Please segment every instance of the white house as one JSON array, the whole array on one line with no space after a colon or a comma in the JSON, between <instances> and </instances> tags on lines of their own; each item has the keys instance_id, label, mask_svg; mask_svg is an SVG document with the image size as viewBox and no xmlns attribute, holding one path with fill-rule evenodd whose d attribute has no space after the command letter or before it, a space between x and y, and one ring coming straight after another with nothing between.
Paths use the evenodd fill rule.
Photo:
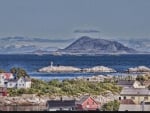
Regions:
<instances>
[{"instance_id":1,"label":"white house","mask_svg":"<svg viewBox=\"0 0 150 113\"><path fill-rule=\"evenodd\" d=\"M24 77L26 78L22 77L18 79L13 79L8 81L7 86L7 88L19 88L17 89L22 88L30 88L31 86L31 79L26 77Z\"/></svg>"},{"instance_id":2,"label":"white house","mask_svg":"<svg viewBox=\"0 0 150 113\"><path fill-rule=\"evenodd\" d=\"M6 85L7 88L16 88L17 86L16 82L17 84L17 79L12 79L8 80L8 81Z\"/></svg>"},{"instance_id":3,"label":"white house","mask_svg":"<svg viewBox=\"0 0 150 113\"><path fill-rule=\"evenodd\" d=\"M18 79L17 84L17 88L30 88L31 86L31 79L30 79L26 77L27 78L22 77Z\"/></svg>"}]
</instances>

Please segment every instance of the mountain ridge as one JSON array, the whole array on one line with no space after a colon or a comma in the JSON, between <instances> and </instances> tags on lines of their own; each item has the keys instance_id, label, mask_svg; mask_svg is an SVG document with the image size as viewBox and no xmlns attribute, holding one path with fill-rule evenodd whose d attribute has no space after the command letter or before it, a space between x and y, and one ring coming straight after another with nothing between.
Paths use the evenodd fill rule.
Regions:
<instances>
[{"instance_id":1,"label":"mountain ridge","mask_svg":"<svg viewBox=\"0 0 150 113\"><path fill-rule=\"evenodd\" d=\"M104 39L100 39L92 38L87 36L83 36L81 37L75 41L65 48L63 49L59 49L58 52L66 53L67 55L67 53L88 54L93 53L97 54L101 54L105 53L103 54L116 53L134 53L138 52L137 50L130 48L127 47L120 43L116 41L112 41Z\"/></svg>"}]
</instances>

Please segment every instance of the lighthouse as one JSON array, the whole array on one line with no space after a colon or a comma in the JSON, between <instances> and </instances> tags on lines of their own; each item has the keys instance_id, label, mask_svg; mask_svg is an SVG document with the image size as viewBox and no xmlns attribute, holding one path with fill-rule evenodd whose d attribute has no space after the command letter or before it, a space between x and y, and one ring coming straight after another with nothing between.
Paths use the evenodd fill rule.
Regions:
<instances>
[{"instance_id":1,"label":"lighthouse","mask_svg":"<svg viewBox=\"0 0 150 113\"><path fill-rule=\"evenodd\" d=\"M53 62L51 60L51 69L53 66Z\"/></svg>"}]
</instances>

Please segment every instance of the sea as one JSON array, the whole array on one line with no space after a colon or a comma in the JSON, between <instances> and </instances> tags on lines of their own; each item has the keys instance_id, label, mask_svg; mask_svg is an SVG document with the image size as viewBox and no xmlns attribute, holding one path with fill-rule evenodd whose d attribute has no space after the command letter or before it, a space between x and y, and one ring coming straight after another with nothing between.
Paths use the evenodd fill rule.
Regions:
<instances>
[{"instance_id":1,"label":"sea","mask_svg":"<svg viewBox=\"0 0 150 113\"><path fill-rule=\"evenodd\" d=\"M62 80L67 79L71 79L77 77L87 77L95 75L103 74L104 75L110 74L115 75L121 75L126 70L131 67L141 66L145 66L150 67L150 55L148 54L134 54L114 55L97 55L93 56L83 55L79 56L71 55L63 55L59 56L46 54L45 55L27 54L8 54L3 55L5 54L1 55L0 56L0 69L10 72L10 69L14 67L19 67L25 69L27 72L31 77L31 78L35 78L47 81L48 80L57 79ZM38 68L39 69L43 67L49 66L52 61L53 63L53 65L72 66L80 68L88 68L96 66L106 66L114 69L118 72L116 73L44 73L38 72Z\"/></svg>"}]
</instances>

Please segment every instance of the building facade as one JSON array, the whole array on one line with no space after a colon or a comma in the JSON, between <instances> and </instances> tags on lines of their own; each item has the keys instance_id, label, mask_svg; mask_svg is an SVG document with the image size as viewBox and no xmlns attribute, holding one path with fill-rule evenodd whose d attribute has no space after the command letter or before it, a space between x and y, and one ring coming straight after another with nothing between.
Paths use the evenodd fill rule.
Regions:
<instances>
[{"instance_id":1,"label":"building facade","mask_svg":"<svg viewBox=\"0 0 150 113\"><path fill-rule=\"evenodd\" d=\"M94 100L91 96L87 95L85 96L83 96L80 100L76 102L76 109L79 110L98 110L100 108L100 104Z\"/></svg>"},{"instance_id":2,"label":"building facade","mask_svg":"<svg viewBox=\"0 0 150 113\"><path fill-rule=\"evenodd\" d=\"M133 100L135 104L139 104L143 101L148 102L150 102L150 90L149 90L146 88L123 88L120 94L119 100L126 99L132 99Z\"/></svg>"}]
</instances>

